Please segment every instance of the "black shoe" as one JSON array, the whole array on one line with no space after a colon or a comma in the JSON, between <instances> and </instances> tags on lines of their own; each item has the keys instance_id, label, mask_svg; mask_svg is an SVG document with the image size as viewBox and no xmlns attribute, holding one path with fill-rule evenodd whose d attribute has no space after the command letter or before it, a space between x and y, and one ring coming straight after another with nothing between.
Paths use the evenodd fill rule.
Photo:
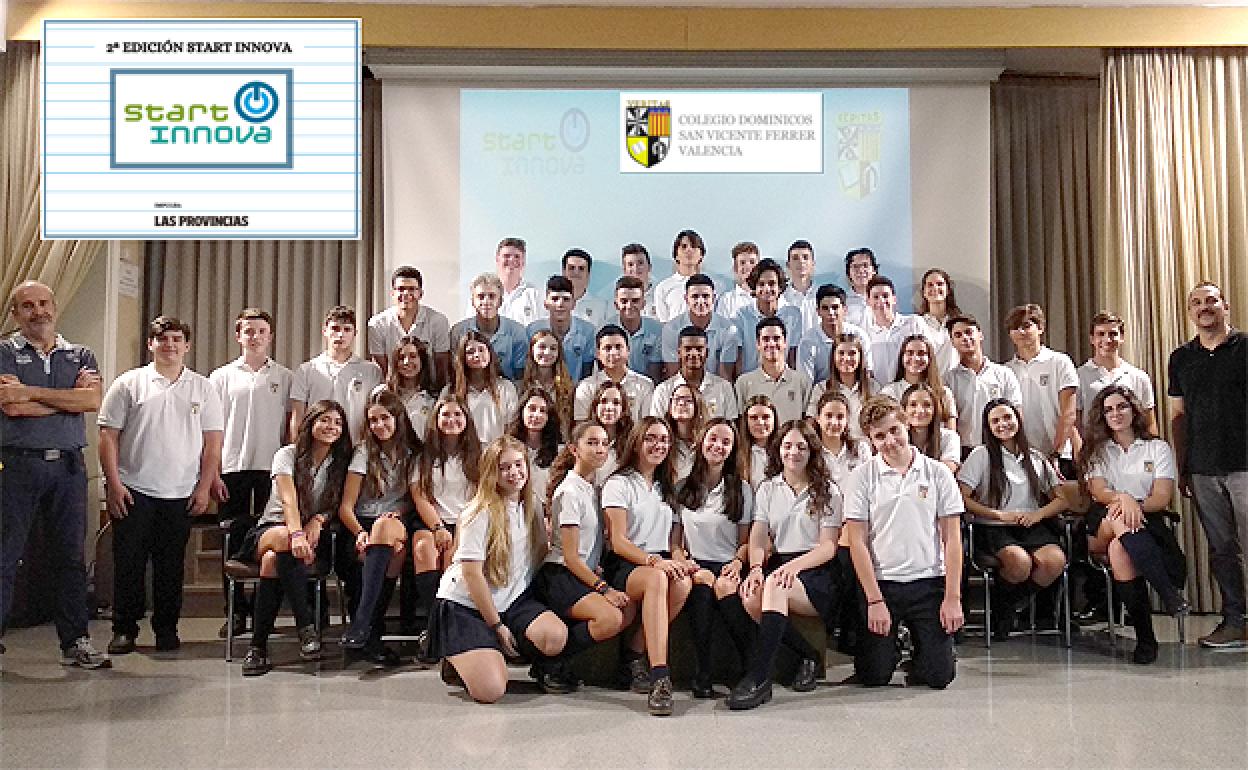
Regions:
<instances>
[{"instance_id":1,"label":"black shoe","mask_svg":"<svg viewBox=\"0 0 1248 770\"><path fill-rule=\"evenodd\" d=\"M1108 615L1107 607L1102 603L1097 603L1086 607L1082 610L1074 614L1073 619L1079 623L1085 625L1089 625L1108 621Z\"/></svg>"},{"instance_id":2,"label":"black shoe","mask_svg":"<svg viewBox=\"0 0 1248 770\"><path fill-rule=\"evenodd\" d=\"M155 649L158 652L171 652L180 649L180 639L176 631L161 632L156 634Z\"/></svg>"},{"instance_id":3,"label":"black shoe","mask_svg":"<svg viewBox=\"0 0 1248 770\"><path fill-rule=\"evenodd\" d=\"M673 686L670 677L663 676L650 685L647 705L649 713L654 716L670 716L673 708Z\"/></svg>"},{"instance_id":4,"label":"black shoe","mask_svg":"<svg viewBox=\"0 0 1248 770\"><path fill-rule=\"evenodd\" d=\"M320 660L322 647L319 633L314 625L308 625L299 629L300 649L300 657L304 660Z\"/></svg>"},{"instance_id":5,"label":"black shoe","mask_svg":"<svg viewBox=\"0 0 1248 770\"><path fill-rule=\"evenodd\" d=\"M465 687L462 679L453 665L448 660L443 659L441 665L440 676L443 682L449 686L458 687Z\"/></svg>"},{"instance_id":6,"label":"black shoe","mask_svg":"<svg viewBox=\"0 0 1248 770\"><path fill-rule=\"evenodd\" d=\"M549 663L543 664L533 663L530 668L529 675L546 694L558 695L569 694L575 689L559 674L554 665Z\"/></svg>"},{"instance_id":7,"label":"black shoe","mask_svg":"<svg viewBox=\"0 0 1248 770\"><path fill-rule=\"evenodd\" d=\"M364 650L364 658L373 664L386 667L395 667L402 665L403 661L401 657L397 652L390 648L385 646L381 646L376 648L371 648Z\"/></svg>"},{"instance_id":8,"label":"black shoe","mask_svg":"<svg viewBox=\"0 0 1248 770\"><path fill-rule=\"evenodd\" d=\"M120 633L115 633L112 637L107 647L108 654L113 655L122 655L134 652L136 648L135 637L131 635Z\"/></svg>"},{"instance_id":9,"label":"black shoe","mask_svg":"<svg viewBox=\"0 0 1248 770\"><path fill-rule=\"evenodd\" d=\"M756 683L747 675L733 690L727 699L727 705L732 710L747 710L759 707L771 700L773 692L770 680L766 680L761 683Z\"/></svg>"},{"instance_id":10,"label":"black shoe","mask_svg":"<svg viewBox=\"0 0 1248 770\"><path fill-rule=\"evenodd\" d=\"M643 655L634 653L638 656L625 661L621 668L619 676L623 688L639 694L648 694L651 690L648 665Z\"/></svg>"},{"instance_id":11,"label":"black shoe","mask_svg":"<svg viewBox=\"0 0 1248 770\"><path fill-rule=\"evenodd\" d=\"M248 617L245 615L236 615L234 618L234 631L235 635L244 633L248 631ZM222 625L218 632L218 638L223 639L227 638L227 634L229 625L229 621L225 621Z\"/></svg>"},{"instance_id":12,"label":"black shoe","mask_svg":"<svg viewBox=\"0 0 1248 770\"><path fill-rule=\"evenodd\" d=\"M344 649L357 650L362 650L367 646L368 640L368 631L360 632L355 632L349 628L342 635L340 643Z\"/></svg>"},{"instance_id":13,"label":"black shoe","mask_svg":"<svg viewBox=\"0 0 1248 770\"><path fill-rule=\"evenodd\" d=\"M713 699L715 696L712 677L705 675L696 675L693 680L691 689L692 695L695 699Z\"/></svg>"},{"instance_id":14,"label":"black shoe","mask_svg":"<svg viewBox=\"0 0 1248 770\"><path fill-rule=\"evenodd\" d=\"M418 634L416 643L417 651L416 657L417 661L425 665L432 665L438 662L438 658L431 653L431 641L428 631L424 630Z\"/></svg>"},{"instance_id":15,"label":"black shoe","mask_svg":"<svg viewBox=\"0 0 1248 770\"><path fill-rule=\"evenodd\" d=\"M1191 606L1185 598L1180 594L1176 593L1174 597L1170 600L1165 602L1165 606L1164 610L1166 614L1176 618L1185 617L1191 612Z\"/></svg>"},{"instance_id":16,"label":"black shoe","mask_svg":"<svg viewBox=\"0 0 1248 770\"><path fill-rule=\"evenodd\" d=\"M1132 655L1132 662L1136 664L1146 665L1154 663L1158 656L1158 646L1156 640L1138 640Z\"/></svg>"},{"instance_id":17,"label":"black shoe","mask_svg":"<svg viewBox=\"0 0 1248 770\"><path fill-rule=\"evenodd\" d=\"M819 663L816 659L803 658L799 664L791 689L796 692L810 692L816 689L819 673Z\"/></svg>"},{"instance_id":18,"label":"black shoe","mask_svg":"<svg viewBox=\"0 0 1248 770\"><path fill-rule=\"evenodd\" d=\"M577 675L570 661L565 658L561 658L558 662L556 668L559 677L574 691L580 688L583 683L582 679Z\"/></svg>"},{"instance_id":19,"label":"black shoe","mask_svg":"<svg viewBox=\"0 0 1248 770\"><path fill-rule=\"evenodd\" d=\"M272 670L272 664L267 654L267 650L256 647L250 647L247 652L242 664L242 675L250 677L263 675Z\"/></svg>"},{"instance_id":20,"label":"black shoe","mask_svg":"<svg viewBox=\"0 0 1248 770\"><path fill-rule=\"evenodd\" d=\"M1004 641L1008 640L1015 627L1016 617L1016 613L1012 611L994 615L992 622L992 636L994 641Z\"/></svg>"}]
</instances>

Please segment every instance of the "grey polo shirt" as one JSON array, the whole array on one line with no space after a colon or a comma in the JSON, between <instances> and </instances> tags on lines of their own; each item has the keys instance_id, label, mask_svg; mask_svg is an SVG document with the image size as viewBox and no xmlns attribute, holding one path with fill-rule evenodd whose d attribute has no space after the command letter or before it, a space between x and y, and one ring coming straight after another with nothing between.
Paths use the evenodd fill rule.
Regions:
<instances>
[{"instance_id":1,"label":"grey polo shirt","mask_svg":"<svg viewBox=\"0 0 1248 770\"><path fill-rule=\"evenodd\" d=\"M94 353L85 346L71 344L58 334L53 347L46 356L38 350L20 332L0 342L0 374L16 376L23 384L36 387L72 389L82 368L99 370ZM61 412L43 417L9 417L0 412L0 446L11 448L76 450L86 446L85 422L82 413Z\"/></svg>"}]
</instances>

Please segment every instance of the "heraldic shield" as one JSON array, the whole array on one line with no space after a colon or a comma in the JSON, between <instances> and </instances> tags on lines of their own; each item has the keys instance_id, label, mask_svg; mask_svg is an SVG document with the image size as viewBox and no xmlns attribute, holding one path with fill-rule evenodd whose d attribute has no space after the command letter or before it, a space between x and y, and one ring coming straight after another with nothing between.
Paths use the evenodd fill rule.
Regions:
<instances>
[{"instance_id":1,"label":"heraldic shield","mask_svg":"<svg viewBox=\"0 0 1248 770\"><path fill-rule=\"evenodd\" d=\"M669 102L660 102L644 106L627 106L625 113L625 141L630 157L643 167L651 167L661 162L667 155L670 147L671 127L671 110Z\"/></svg>"}]
</instances>

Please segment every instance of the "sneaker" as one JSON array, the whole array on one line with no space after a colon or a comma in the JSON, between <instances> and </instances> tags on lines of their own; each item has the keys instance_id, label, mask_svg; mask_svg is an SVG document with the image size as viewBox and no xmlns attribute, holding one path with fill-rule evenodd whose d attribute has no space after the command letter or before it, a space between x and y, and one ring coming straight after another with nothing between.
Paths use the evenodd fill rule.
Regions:
<instances>
[{"instance_id":1,"label":"sneaker","mask_svg":"<svg viewBox=\"0 0 1248 770\"><path fill-rule=\"evenodd\" d=\"M176 631L161 632L156 634L155 649L158 652L171 652L180 649L180 639Z\"/></svg>"},{"instance_id":2,"label":"sneaker","mask_svg":"<svg viewBox=\"0 0 1248 770\"><path fill-rule=\"evenodd\" d=\"M318 631L314 625L308 625L299 629L300 649L300 657L305 660L316 660L320 659L322 646Z\"/></svg>"},{"instance_id":3,"label":"sneaker","mask_svg":"<svg viewBox=\"0 0 1248 770\"><path fill-rule=\"evenodd\" d=\"M659 677L649 688L647 706L650 714L654 716L670 716L673 708L673 686L670 677Z\"/></svg>"},{"instance_id":4,"label":"sneaker","mask_svg":"<svg viewBox=\"0 0 1248 770\"><path fill-rule=\"evenodd\" d=\"M112 664L109 657L95 649L88 637L84 636L75 640L70 647L63 649L60 662L64 666L73 666L90 670L106 668L111 668Z\"/></svg>"},{"instance_id":5,"label":"sneaker","mask_svg":"<svg viewBox=\"0 0 1248 770\"><path fill-rule=\"evenodd\" d=\"M242 666L242 675L250 677L263 675L267 673L273 668L266 649L253 646L249 648L243 661Z\"/></svg>"},{"instance_id":6,"label":"sneaker","mask_svg":"<svg viewBox=\"0 0 1248 770\"><path fill-rule=\"evenodd\" d=\"M135 637L124 633L115 633L107 646L107 651L109 655L124 655L134 652L136 648Z\"/></svg>"},{"instance_id":7,"label":"sneaker","mask_svg":"<svg viewBox=\"0 0 1248 770\"><path fill-rule=\"evenodd\" d=\"M1238 648L1248 646L1248 639L1246 635L1245 628L1232 626L1222 621L1209 635L1199 638L1199 646L1208 648L1221 649Z\"/></svg>"}]
</instances>

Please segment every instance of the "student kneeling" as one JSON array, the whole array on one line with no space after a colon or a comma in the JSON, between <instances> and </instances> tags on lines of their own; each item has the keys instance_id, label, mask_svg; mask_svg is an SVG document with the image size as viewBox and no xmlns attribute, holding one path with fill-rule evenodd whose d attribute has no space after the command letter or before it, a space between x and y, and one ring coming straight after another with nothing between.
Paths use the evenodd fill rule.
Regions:
<instances>
[{"instance_id":1,"label":"student kneeling","mask_svg":"<svg viewBox=\"0 0 1248 770\"><path fill-rule=\"evenodd\" d=\"M453 668L474 700L484 703L497 702L505 692L508 678L506 658L518 658L522 649L534 662L539 675L553 668L567 641L568 630L555 614L531 596L529 589L536 571L543 562L548 543L540 508L530 494L527 452L519 441L505 436L493 441L482 455L479 488L460 520L458 530L459 544L452 564L442 577L430 624L431 653ZM444 668L444 679L452 672Z\"/></svg>"},{"instance_id":2,"label":"student kneeling","mask_svg":"<svg viewBox=\"0 0 1248 770\"><path fill-rule=\"evenodd\" d=\"M909 435L900 406L888 397L870 398L861 411L860 424L878 455L852 472L846 485L844 514L854 567L865 596L867 632L862 640L855 661L856 676L866 687L887 685L899 661L896 640L896 622L904 621L913 635L915 679L936 689L944 689L955 677L952 634L964 624L960 598L961 556L960 516L965 510L954 476L947 466L915 450L909 443Z\"/></svg>"}]
</instances>

